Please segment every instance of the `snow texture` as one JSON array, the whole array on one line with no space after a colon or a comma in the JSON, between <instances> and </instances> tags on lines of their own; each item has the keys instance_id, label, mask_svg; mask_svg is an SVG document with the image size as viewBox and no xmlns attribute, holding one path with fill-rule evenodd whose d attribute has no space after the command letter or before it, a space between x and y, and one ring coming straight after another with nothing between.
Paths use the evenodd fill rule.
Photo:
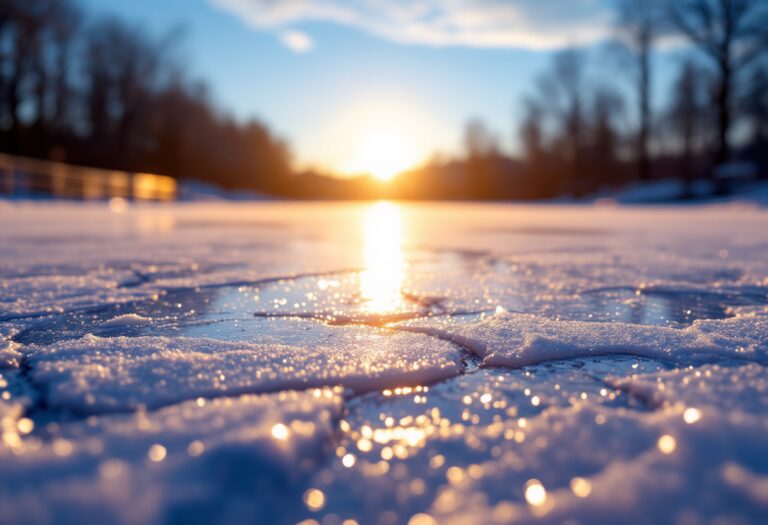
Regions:
<instances>
[{"instance_id":1,"label":"snow texture","mask_svg":"<svg viewBox=\"0 0 768 525\"><path fill-rule=\"evenodd\" d=\"M0 511L0 524L324 523L425 524L443 523L768 524L768 229L768 213L753 202L722 202L704 206L622 207L606 200L589 205L252 203L196 202L110 207L103 203L0 202Z\"/></svg>"}]
</instances>

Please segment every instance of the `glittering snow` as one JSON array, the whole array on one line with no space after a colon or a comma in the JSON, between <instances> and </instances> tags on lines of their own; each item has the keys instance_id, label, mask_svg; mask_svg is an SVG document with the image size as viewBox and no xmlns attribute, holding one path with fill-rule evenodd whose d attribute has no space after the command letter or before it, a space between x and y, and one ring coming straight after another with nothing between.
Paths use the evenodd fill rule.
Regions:
<instances>
[{"instance_id":1,"label":"glittering snow","mask_svg":"<svg viewBox=\"0 0 768 525\"><path fill-rule=\"evenodd\" d=\"M768 212L748 205L639 208L595 206L429 205L260 203L133 205L115 212L104 204L0 202L0 502L0 523L230 523L381 524L600 523L749 524L768 523Z\"/></svg>"}]
</instances>

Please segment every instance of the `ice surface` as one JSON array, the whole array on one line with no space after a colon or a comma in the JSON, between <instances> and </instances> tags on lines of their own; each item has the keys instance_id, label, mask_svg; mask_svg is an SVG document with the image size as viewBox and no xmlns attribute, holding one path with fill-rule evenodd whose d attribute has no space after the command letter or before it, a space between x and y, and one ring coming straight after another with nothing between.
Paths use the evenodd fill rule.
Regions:
<instances>
[{"instance_id":1,"label":"ice surface","mask_svg":"<svg viewBox=\"0 0 768 525\"><path fill-rule=\"evenodd\" d=\"M751 205L734 204L700 207L532 206L452 204L439 205L255 203L191 203L132 206L118 214L102 204L0 202L0 488L0 523L300 523L430 524L435 523L768 523L768 427L768 213Z\"/></svg>"}]
</instances>

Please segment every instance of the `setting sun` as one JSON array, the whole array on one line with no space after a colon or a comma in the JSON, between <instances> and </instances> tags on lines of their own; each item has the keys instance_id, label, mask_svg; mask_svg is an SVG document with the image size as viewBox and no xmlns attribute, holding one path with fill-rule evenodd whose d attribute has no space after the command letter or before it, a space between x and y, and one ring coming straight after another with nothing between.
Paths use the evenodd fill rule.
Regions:
<instances>
[{"instance_id":1,"label":"setting sun","mask_svg":"<svg viewBox=\"0 0 768 525\"><path fill-rule=\"evenodd\" d=\"M414 166L419 161L419 153L416 149L396 127L392 126L373 127L361 136L355 147L354 154L354 159L349 166L349 172L367 173L379 180L384 181L390 180L398 174Z\"/></svg>"}]
</instances>

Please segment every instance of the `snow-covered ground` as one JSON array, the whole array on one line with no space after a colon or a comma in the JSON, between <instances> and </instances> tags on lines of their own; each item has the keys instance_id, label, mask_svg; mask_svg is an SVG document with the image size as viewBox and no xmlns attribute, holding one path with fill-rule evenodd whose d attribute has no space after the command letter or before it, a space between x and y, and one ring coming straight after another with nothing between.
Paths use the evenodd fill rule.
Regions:
<instances>
[{"instance_id":1,"label":"snow-covered ground","mask_svg":"<svg viewBox=\"0 0 768 525\"><path fill-rule=\"evenodd\" d=\"M214 203L151 205L0 202L0 523L319 523L328 524L541 523L768 524L768 211L749 204L645 208L557 205Z\"/></svg>"}]
</instances>

